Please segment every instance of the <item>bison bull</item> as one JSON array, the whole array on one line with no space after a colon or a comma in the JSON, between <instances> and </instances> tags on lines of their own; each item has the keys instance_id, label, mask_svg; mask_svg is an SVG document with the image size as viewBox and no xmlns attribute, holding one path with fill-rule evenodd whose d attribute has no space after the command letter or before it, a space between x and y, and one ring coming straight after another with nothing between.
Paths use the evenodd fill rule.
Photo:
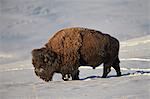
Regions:
<instances>
[{"instance_id":1,"label":"bison bull","mask_svg":"<svg viewBox=\"0 0 150 99\"><path fill-rule=\"evenodd\" d=\"M73 81L74 80L78 80L79 78L79 70L78 70L80 66L91 66L95 68L101 64L103 63L104 64L102 77L105 78L111 70L111 66L112 67L116 70L117 76L121 76L120 68L119 63L120 63L118 55L119 53L119 41L113 37L107 34L102 33L98 31L92 29L82 28L66 28L68 29L63 29L59 31L48 41L43 48L37 49L32 50L32 63L34 66L36 75L46 81L51 81L54 73L61 73L62 75L62 79L67 81L70 76L71 76ZM68 78L65 77L68 76Z\"/></svg>"}]
</instances>

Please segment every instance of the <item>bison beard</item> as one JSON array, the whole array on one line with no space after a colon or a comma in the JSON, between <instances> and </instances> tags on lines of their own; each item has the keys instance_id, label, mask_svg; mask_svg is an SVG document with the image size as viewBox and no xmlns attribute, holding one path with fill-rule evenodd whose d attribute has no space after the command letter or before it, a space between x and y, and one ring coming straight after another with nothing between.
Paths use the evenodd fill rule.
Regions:
<instances>
[{"instance_id":1,"label":"bison beard","mask_svg":"<svg viewBox=\"0 0 150 99\"><path fill-rule=\"evenodd\" d=\"M94 68L93 69L103 63L104 65L103 74L102 78L106 78L112 67L116 70L117 76L121 76L120 68L119 64L120 62L118 57L119 51L119 41L113 37L107 34L104 34L99 31L94 30L85 28L68 28L59 31L47 42L43 48L39 49L34 49L32 52L32 63L34 66L36 75L40 77L42 79L46 81L51 81L54 73L61 73L62 75L62 79L64 80L68 80L68 78L72 77L72 80L78 80L79 78L79 72L78 68L81 66L91 66Z\"/></svg>"}]
</instances>

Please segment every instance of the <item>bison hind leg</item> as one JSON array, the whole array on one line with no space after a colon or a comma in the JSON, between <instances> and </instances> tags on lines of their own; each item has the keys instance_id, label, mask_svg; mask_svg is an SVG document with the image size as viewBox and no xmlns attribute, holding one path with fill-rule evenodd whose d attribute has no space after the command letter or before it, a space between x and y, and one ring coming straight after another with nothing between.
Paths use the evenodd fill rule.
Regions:
<instances>
[{"instance_id":1,"label":"bison hind leg","mask_svg":"<svg viewBox=\"0 0 150 99\"><path fill-rule=\"evenodd\" d=\"M103 73L102 78L106 78L108 74L111 70L111 65L107 64L104 64L103 71Z\"/></svg>"},{"instance_id":2,"label":"bison hind leg","mask_svg":"<svg viewBox=\"0 0 150 99\"><path fill-rule=\"evenodd\" d=\"M115 70L117 74L117 76L121 76L120 65L119 66L120 61L118 57L117 57L112 66Z\"/></svg>"}]
</instances>

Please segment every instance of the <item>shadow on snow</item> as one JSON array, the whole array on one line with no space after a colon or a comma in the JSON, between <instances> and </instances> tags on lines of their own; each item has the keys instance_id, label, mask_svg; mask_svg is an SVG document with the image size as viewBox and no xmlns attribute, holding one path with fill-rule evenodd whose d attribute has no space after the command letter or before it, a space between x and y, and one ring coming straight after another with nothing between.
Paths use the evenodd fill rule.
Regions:
<instances>
[{"instance_id":1,"label":"shadow on snow","mask_svg":"<svg viewBox=\"0 0 150 99\"><path fill-rule=\"evenodd\" d=\"M144 75L142 74L150 74L150 71L136 71L132 73L125 73L120 76L114 75L107 76L107 78L116 77L126 76L138 74ZM101 76L89 76L85 78L81 78L80 80L92 79L97 78L101 78Z\"/></svg>"}]
</instances>

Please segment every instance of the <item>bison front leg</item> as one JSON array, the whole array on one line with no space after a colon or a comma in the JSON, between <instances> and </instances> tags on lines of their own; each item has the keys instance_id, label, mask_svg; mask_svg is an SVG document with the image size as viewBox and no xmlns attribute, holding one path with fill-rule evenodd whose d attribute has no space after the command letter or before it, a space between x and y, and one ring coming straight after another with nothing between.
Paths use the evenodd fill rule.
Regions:
<instances>
[{"instance_id":1,"label":"bison front leg","mask_svg":"<svg viewBox=\"0 0 150 99\"><path fill-rule=\"evenodd\" d=\"M78 70L76 70L72 72L71 77L72 75L72 80L79 80L79 72L81 71Z\"/></svg>"},{"instance_id":2,"label":"bison front leg","mask_svg":"<svg viewBox=\"0 0 150 99\"><path fill-rule=\"evenodd\" d=\"M70 74L64 74L63 73L62 78L64 81L68 81L70 77Z\"/></svg>"},{"instance_id":3,"label":"bison front leg","mask_svg":"<svg viewBox=\"0 0 150 99\"><path fill-rule=\"evenodd\" d=\"M62 74L62 78L64 81L68 81L71 76L72 78L72 80L79 80L79 70L74 70L76 71L72 71L71 74L67 73Z\"/></svg>"}]
</instances>

